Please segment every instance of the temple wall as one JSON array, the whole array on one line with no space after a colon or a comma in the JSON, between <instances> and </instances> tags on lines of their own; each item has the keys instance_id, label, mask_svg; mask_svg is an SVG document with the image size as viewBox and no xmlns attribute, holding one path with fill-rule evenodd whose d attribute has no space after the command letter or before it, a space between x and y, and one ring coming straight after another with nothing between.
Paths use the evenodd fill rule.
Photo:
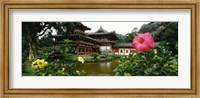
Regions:
<instances>
[{"instance_id":1,"label":"temple wall","mask_svg":"<svg viewBox=\"0 0 200 98\"><path fill-rule=\"evenodd\" d=\"M100 49L101 54L105 54L105 52L107 52L112 51L112 47L110 46L99 46L99 51Z\"/></svg>"},{"instance_id":2,"label":"temple wall","mask_svg":"<svg viewBox=\"0 0 200 98\"><path fill-rule=\"evenodd\" d=\"M114 55L129 55L131 53L135 53L131 51L134 51L136 49L130 48L119 48L119 51L114 53L116 54Z\"/></svg>"}]
</instances>

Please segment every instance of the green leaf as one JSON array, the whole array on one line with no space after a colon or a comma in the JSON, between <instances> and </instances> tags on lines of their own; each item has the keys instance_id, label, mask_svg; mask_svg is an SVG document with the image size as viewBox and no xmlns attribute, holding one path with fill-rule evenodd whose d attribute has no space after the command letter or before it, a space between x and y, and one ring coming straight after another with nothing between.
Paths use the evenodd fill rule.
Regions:
<instances>
[{"instance_id":1,"label":"green leaf","mask_svg":"<svg viewBox=\"0 0 200 98\"><path fill-rule=\"evenodd\" d=\"M161 46L162 46L166 45L166 41L161 41L157 44Z\"/></svg>"}]
</instances>

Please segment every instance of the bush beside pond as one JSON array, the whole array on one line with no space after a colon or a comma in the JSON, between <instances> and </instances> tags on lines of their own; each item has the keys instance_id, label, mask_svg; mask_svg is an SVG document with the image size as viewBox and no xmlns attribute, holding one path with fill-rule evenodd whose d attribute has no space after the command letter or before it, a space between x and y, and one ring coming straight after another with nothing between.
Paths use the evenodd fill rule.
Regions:
<instances>
[{"instance_id":1,"label":"bush beside pond","mask_svg":"<svg viewBox=\"0 0 200 98\"><path fill-rule=\"evenodd\" d=\"M85 55L81 56L84 58L85 62L97 62L110 61L116 59L114 58L118 58L112 55L102 55L98 54L97 58L96 56L94 60L94 54L91 55L89 55L83 56ZM95 55L96 55L96 54L95 53Z\"/></svg>"}]
</instances>

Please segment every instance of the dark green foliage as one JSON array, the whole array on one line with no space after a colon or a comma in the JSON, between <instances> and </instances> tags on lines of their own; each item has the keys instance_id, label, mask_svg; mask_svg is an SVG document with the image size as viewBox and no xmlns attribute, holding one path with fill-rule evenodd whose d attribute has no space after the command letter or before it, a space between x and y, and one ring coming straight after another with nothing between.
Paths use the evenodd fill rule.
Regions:
<instances>
[{"instance_id":1,"label":"dark green foliage","mask_svg":"<svg viewBox=\"0 0 200 98\"><path fill-rule=\"evenodd\" d=\"M153 36L155 40L155 42L163 41L167 41L165 42L169 43L167 47L166 48L173 52L173 55L176 55L178 52L177 46L178 42L178 22L152 22L148 24L145 24L140 28L139 33L141 33L150 32Z\"/></svg>"},{"instance_id":2,"label":"dark green foliage","mask_svg":"<svg viewBox=\"0 0 200 98\"><path fill-rule=\"evenodd\" d=\"M29 52L28 55L23 54L25 55L22 56L27 59L31 60L37 57L36 52L38 46L51 46L53 42L53 40L48 37L51 35L52 35L54 29L58 35L62 35L67 36L73 32L74 30L74 22L22 22L22 46L26 46L26 48L23 48L23 52L21 53L27 53L27 51ZM33 56L32 57L32 58L29 57Z\"/></svg>"},{"instance_id":3,"label":"dark green foliage","mask_svg":"<svg viewBox=\"0 0 200 98\"><path fill-rule=\"evenodd\" d=\"M44 59L48 62L48 66L45 67L41 69L42 68L37 68L36 71L36 75L40 76L45 75L62 76L73 76L86 75L86 72L82 71L78 71L77 69L80 65L76 56L72 55L70 55L70 52L74 50L69 43L71 42L70 40L66 39L62 41L64 42L64 44L60 44L53 47L44 47L40 48L38 52L38 56L40 59Z\"/></svg>"},{"instance_id":4,"label":"dark green foliage","mask_svg":"<svg viewBox=\"0 0 200 98\"><path fill-rule=\"evenodd\" d=\"M32 61L36 58L41 58L43 57L39 54L37 53L42 52L41 49L46 50L44 54L45 54L44 56L50 53L53 53L50 50L55 47L52 47L54 42L51 37L50 39L49 36L51 36L53 32L53 29L56 30L59 35L63 35L67 36L68 35L72 32L73 32L74 28L73 22L22 22L22 72L26 72L25 68L26 66L25 61L27 60Z\"/></svg>"},{"instance_id":5,"label":"dark green foliage","mask_svg":"<svg viewBox=\"0 0 200 98\"><path fill-rule=\"evenodd\" d=\"M127 33L125 36L118 34L119 39L118 42L124 42L128 43L127 42L131 43L132 42L134 37L135 37L137 33L144 33L148 32L151 33L151 34L154 38L155 42L163 41L167 41L165 42L169 43L167 47L166 48L170 50L171 52L172 50L173 55L179 54L178 53L178 22L149 22L151 23L142 25L138 32L135 32Z\"/></svg>"},{"instance_id":6,"label":"dark green foliage","mask_svg":"<svg viewBox=\"0 0 200 98\"><path fill-rule=\"evenodd\" d=\"M160 30L159 26L162 26L163 23L165 24L166 22L149 22L151 23L142 25L140 29L139 28L139 33L151 32L155 31Z\"/></svg>"},{"instance_id":7,"label":"dark green foliage","mask_svg":"<svg viewBox=\"0 0 200 98\"><path fill-rule=\"evenodd\" d=\"M55 24L54 29L56 29L58 35L68 36L73 32L75 27L74 28L75 25L74 24L78 22L56 22L56 26Z\"/></svg>"},{"instance_id":8,"label":"dark green foliage","mask_svg":"<svg viewBox=\"0 0 200 98\"><path fill-rule=\"evenodd\" d=\"M128 43L129 41L129 43L133 41L133 39L137 32L133 32L131 33L127 33L125 36L118 34L118 38L120 38L116 41L119 42L121 43L122 42Z\"/></svg>"},{"instance_id":9,"label":"dark green foliage","mask_svg":"<svg viewBox=\"0 0 200 98\"><path fill-rule=\"evenodd\" d=\"M45 76L49 75L58 76L80 76L87 75L85 71L80 71L76 69L81 65L78 61L76 56L72 55L76 50L70 45L71 41L67 39L63 40L64 44L58 44L56 45L54 40L50 37L54 31L52 30L54 29L58 35L62 35L68 37L74 30L74 26L80 24L77 22L22 22L22 65L22 69L23 75L27 74L40 76L45 75ZM125 36L121 35L118 35L119 39L118 42L132 42L134 36L138 33L142 33L149 32L154 36L155 42L159 42L150 52L146 53L140 53L136 55L131 54L127 57L120 58L120 66L115 69L116 75L122 76L126 75L141 76L174 76L178 75L178 55L177 57L178 51L178 22L151 22L151 23L143 25L139 31L139 32L134 31L134 32L126 34ZM45 59L49 64L43 68L38 68L34 71L31 67L31 60L29 60L30 55L34 55L32 59ZM116 58L107 54L111 54L110 51L104 51L106 55L104 56L100 56L96 53L91 55L94 59L89 61L109 61ZM155 54L154 49L157 49L158 53L159 54Z\"/></svg>"},{"instance_id":10,"label":"dark green foliage","mask_svg":"<svg viewBox=\"0 0 200 98\"><path fill-rule=\"evenodd\" d=\"M133 41L133 37L136 36L136 32L131 32L133 33L127 33L125 36L124 41L127 42L132 42Z\"/></svg>"},{"instance_id":11,"label":"dark green foliage","mask_svg":"<svg viewBox=\"0 0 200 98\"><path fill-rule=\"evenodd\" d=\"M23 67L22 70L23 68L22 75L25 76L30 76L31 74L31 76L35 74L34 68L33 70L31 67L31 62L27 60L25 61L24 62L22 66Z\"/></svg>"},{"instance_id":12,"label":"dark green foliage","mask_svg":"<svg viewBox=\"0 0 200 98\"><path fill-rule=\"evenodd\" d=\"M91 54L92 57L96 60L99 55L98 53L95 53Z\"/></svg>"},{"instance_id":13,"label":"dark green foliage","mask_svg":"<svg viewBox=\"0 0 200 98\"><path fill-rule=\"evenodd\" d=\"M45 37L44 37L39 40L40 41L38 45L38 49L40 47L49 47L53 46L54 42L52 38L49 38L49 36Z\"/></svg>"},{"instance_id":14,"label":"dark green foliage","mask_svg":"<svg viewBox=\"0 0 200 98\"><path fill-rule=\"evenodd\" d=\"M27 42L25 37L22 37L22 52L23 50L22 55L22 63L23 61L22 66L22 71L23 73L26 72L26 64L27 66L26 62L28 59L29 53L28 49L29 51L29 46Z\"/></svg>"}]
</instances>

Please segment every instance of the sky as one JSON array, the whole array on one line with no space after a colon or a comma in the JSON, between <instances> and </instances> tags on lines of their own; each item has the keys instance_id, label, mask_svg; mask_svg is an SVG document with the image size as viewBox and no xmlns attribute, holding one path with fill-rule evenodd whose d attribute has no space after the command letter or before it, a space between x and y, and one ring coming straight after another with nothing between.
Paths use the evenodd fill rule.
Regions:
<instances>
[{"instance_id":1,"label":"sky","mask_svg":"<svg viewBox=\"0 0 200 98\"><path fill-rule=\"evenodd\" d=\"M138 28L138 31L143 24L147 24L150 22L80 22L86 26L91 28L92 29L84 32L96 32L100 27L101 25L103 29L108 31L109 32L114 31L119 34L126 35L126 34L131 32L135 27Z\"/></svg>"}]
</instances>

